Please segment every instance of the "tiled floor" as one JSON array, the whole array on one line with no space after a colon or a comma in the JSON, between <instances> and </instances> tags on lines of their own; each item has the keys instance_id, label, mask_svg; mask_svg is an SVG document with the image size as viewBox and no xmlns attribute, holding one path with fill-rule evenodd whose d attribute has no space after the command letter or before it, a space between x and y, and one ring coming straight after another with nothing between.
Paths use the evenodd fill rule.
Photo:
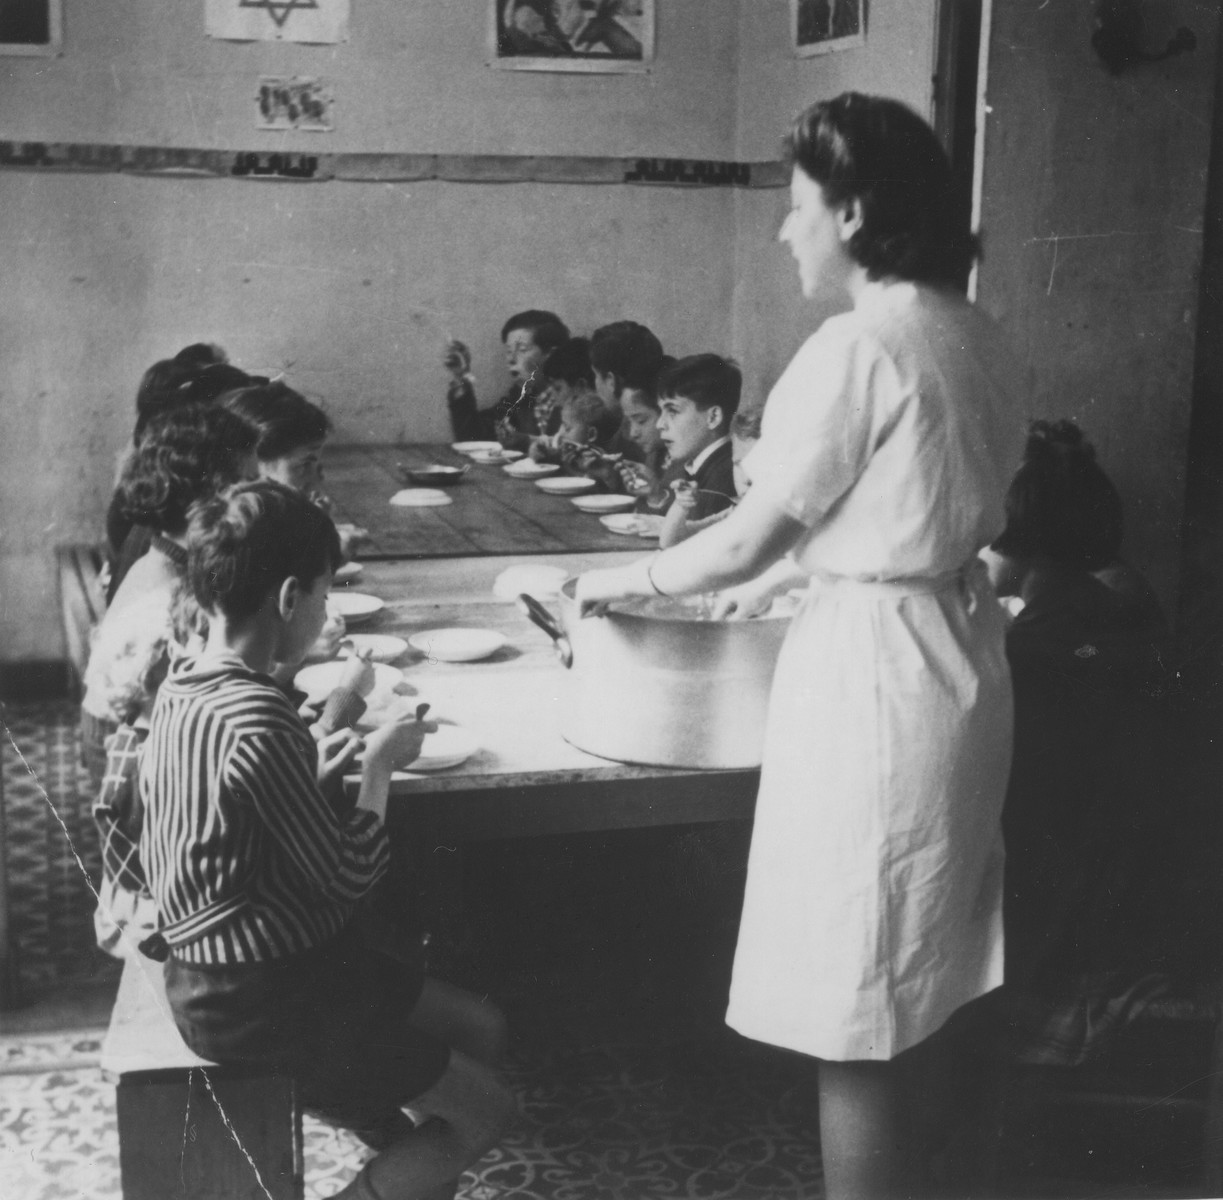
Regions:
<instances>
[{"instance_id":1,"label":"tiled floor","mask_svg":"<svg viewBox=\"0 0 1223 1200\"><path fill-rule=\"evenodd\" d=\"M651 1200L655 1196L757 1200L822 1197L814 1070L810 1061L737 1038L722 1023L745 843L743 828L726 826L699 832L670 831L468 846L461 856L463 907L433 944L435 973L494 996L506 1010L516 1037L508 1071L528 1120L523 1130L464 1179L463 1200ZM0 1192L5 1200L110 1200L118 1196L112 1088L101 1080L85 1045L105 1023L117 974L113 963L93 948L89 875L97 872L97 847L75 755L71 707L52 705L5 710L4 772L11 921L24 1004L0 1018ZM1089 1120L1072 1107L1054 1118L1039 1112L1011 1139L1002 1196L1173 1196L1194 1194L1195 1114L1182 1108L1159 1124L1143 1113ZM308 1183L311 1200L329 1195L354 1173L363 1153L346 1135L312 1125L308 1131Z\"/></svg>"}]
</instances>

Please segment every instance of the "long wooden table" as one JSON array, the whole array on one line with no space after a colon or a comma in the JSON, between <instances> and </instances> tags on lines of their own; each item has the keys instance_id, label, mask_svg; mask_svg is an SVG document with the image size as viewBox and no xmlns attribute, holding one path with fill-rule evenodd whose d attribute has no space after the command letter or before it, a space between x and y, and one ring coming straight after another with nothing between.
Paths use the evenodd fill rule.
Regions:
<instances>
[{"instance_id":1,"label":"long wooden table","mask_svg":"<svg viewBox=\"0 0 1223 1200\"><path fill-rule=\"evenodd\" d=\"M548 495L528 481L512 478L499 465L475 464L446 445L369 445L328 446L326 458L327 488L335 504L335 518L368 529L370 540L356 551L360 559L456 557L519 554L555 554L596 551L622 551L631 540L608 531L595 515L579 511L568 498ZM444 489L454 502L444 507L400 507L389 504L391 496L410 485L401 468L437 464L471 467L459 484Z\"/></svg>"},{"instance_id":2,"label":"long wooden table","mask_svg":"<svg viewBox=\"0 0 1223 1200\"><path fill-rule=\"evenodd\" d=\"M619 829L751 818L758 779L757 770L705 771L622 764L599 758L566 743L560 731L568 679L548 637L528 621L511 601L497 600L492 593L493 580L510 564L546 562L576 572L634 559L634 554L564 554L543 559L520 556L366 563L348 588L379 596L388 606L371 621L355 627L353 632L383 632L406 638L429 630L450 627L492 628L504 633L508 643L487 661L460 664L439 662L412 648L392 664L404 672L404 692L433 704L433 712L472 731L480 750L461 765L439 772L399 774L392 785L391 820L424 820L438 836L463 840Z\"/></svg>"}]
</instances>

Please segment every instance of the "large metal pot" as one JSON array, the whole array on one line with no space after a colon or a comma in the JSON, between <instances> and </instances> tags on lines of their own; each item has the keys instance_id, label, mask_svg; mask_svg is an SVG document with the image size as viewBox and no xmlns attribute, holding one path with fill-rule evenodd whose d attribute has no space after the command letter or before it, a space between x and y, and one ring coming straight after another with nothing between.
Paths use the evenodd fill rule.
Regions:
<instances>
[{"instance_id":1,"label":"large metal pot","mask_svg":"<svg viewBox=\"0 0 1223 1200\"><path fill-rule=\"evenodd\" d=\"M764 617L732 622L695 619L698 614L673 606L670 615L613 611L602 617L580 619L574 595L577 580L567 582L558 597L560 625L545 606L533 597L520 595L517 602L527 616L554 639L558 655L568 674L561 733L569 743L589 753L622 762L689 768L745 768L760 765L768 700L775 665L789 622L788 617Z\"/></svg>"}]
</instances>

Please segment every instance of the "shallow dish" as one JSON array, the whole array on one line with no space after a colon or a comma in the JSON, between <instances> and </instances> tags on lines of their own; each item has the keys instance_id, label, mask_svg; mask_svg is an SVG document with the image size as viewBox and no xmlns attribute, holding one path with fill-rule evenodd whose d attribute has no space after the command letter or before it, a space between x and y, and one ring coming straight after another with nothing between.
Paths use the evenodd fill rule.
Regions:
<instances>
[{"instance_id":1,"label":"shallow dish","mask_svg":"<svg viewBox=\"0 0 1223 1200\"><path fill-rule=\"evenodd\" d=\"M353 625L371 618L385 607L384 601L372 595L356 592L341 591L329 593L328 602L344 619L347 625Z\"/></svg>"},{"instance_id":2,"label":"shallow dish","mask_svg":"<svg viewBox=\"0 0 1223 1200\"><path fill-rule=\"evenodd\" d=\"M470 452L469 455L473 462L484 465L495 465L505 463L507 460L502 450L498 449L485 451L479 450Z\"/></svg>"},{"instance_id":3,"label":"shallow dish","mask_svg":"<svg viewBox=\"0 0 1223 1200\"><path fill-rule=\"evenodd\" d=\"M374 663L386 663L398 658L408 650L408 643L400 637L384 634L359 634L348 634L341 644L340 653L342 658L348 653L369 652ZM345 650L349 645L352 650Z\"/></svg>"},{"instance_id":4,"label":"shallow dish","mask_svg":"<svg viewBox=\"0 0 1223 1200\"><path fill-rule=\"evenodd\" d=\"M458 628L446 628L418 633L409 638L409 644L428 658L448 662L462 662L475 661L489 657L505 644L506 638L500 633L494 630Z\"/></svg>"},{"instance_id":5,"label":"shallow dish","mask_svg":"<svg viewBox=\"0 0 1223 1200\"><path fill-rule=\"evenodd\" d=\"M561 478L541 479L535 482L535 486L540 490L550 495L567 496L578 495L592 491L597 487L596 481L592 479L579 477L559 477Z\"/></svg>"},{"instance_id":6,"label":"shallow dish","mask_svg":"<svg viewBox=\"0 0 1223 1200\"><path fill-rule=\"evenodd\" d=\"M403 466L400 470L410 483L424 487L443 487L457 485L469 469L468 467L457 467L438 464L432 466L415 468Z\"/></svg>"},{"instance_id":7,"label":"shallow dish","mask_svg":"<svg viewBox=\"0 0 1223 1200\"><path fill-rule=\"evenodd\" d=\"M450 447L457 452L469 455L475 452L501 451L501 443L494 441L466 441L453 443Z\"/></svg>"},{"instance_id":8,"label":"shallow dish","mask_svg":"<svg viewBox=\"0 0 1223 1200\"><path fill-rule=\"evenodd\" d=\"M538 598L545 599L557 596L561 588L570 576L565 568L543 564L521 564L508 567L499 574L494 582L492 590L495 597L502 600L513 601L520 594L527 593Z\"/></svg>"},{"instance_id":9,"label":"shallow dish","mask_svg":"<svg viewBox=\"0 0 1223 1200\"><path fill-rule=\"evenodd\" d=\"M601 514L625 512L633 508L636 503L635 497L610 494L575 496L570 502L586 513Z\"/></svg>"},{"instance_id":10,"label":"shallow dish","mask_svg":"<svg viewBox=\"0 0 1223 1200\"><path fill-rule=\"evenodd\" d=\"M459 765L479 750L479 744L474 735L463 727L442 721L435 732L426 735L423 741L421 753L415 760L394 772L394 778L401 778L410 773L436 771ZM359 768L363 760L363 755L359 755L353 764Z\"/></svg>"},{"instance_id":11,"label":"shallow dish","mask_svg":"<svg viewBox=\"0 0 1223 1200\"><path fill-rule=\"evenodd\" d=\"M323 701L338 684L348 665L342 658L301 668L296 674L295 685L306 693L308 702L315 703ZM366 699L367 706L371 709L387 703L394 694L395 687L404 681L400 670L382 663L375 663L371 666L375 674L374 689Z\"/></svg>"},{"instance_id":12,"label":"shallow dish","mask_svg":"<svg viewBox=\"0 0 1223 1200\"><path fill-rule=\"evenodd\" d=\"M502 468L504 472L514 478L530 480L557 474L562 469L558 464L550 463L539 463L529 459L524 459Z\"/></svg>"},{"instance_id":13,"label":"shallow dish","mask_svg":"<svg viewBox=\"0 0 1223 1200\"><path fill-rule=\"evenodd\" d=\"M432 488L414 487L399 491L391 497L389 503L394 506L411 507L435 507L453 504L453 498L438 489Z\"/></svg>"},{"instance_id":14,"label":"shallow dish","mask_svg":"<svg viewBox=\"0 0 1223 1200\"><path fill-rule=\"evenodd\" d=\"M502 451L502 457L509 462L514 462L521 459L525 456L523 451L503 448Z\"/></svg>"},{"instance_id":15,"label":"shallow dish","mask_svg":"<svg viewBox=\"0 0 1223 1200\"><path fill-rule=\"evenodd\" d=\"M344 562L336 570L333 576L333 584L344 584L360 575L363 569L362 564L355 562Z\"/></svg>"},{"instance_id":16,"label":"shallow dish","mask_svg":"<svg viewBox=\"0 0 1223 1200\"><path fill-rule=\"evenodd\" d=\"M600 523L612 532L623 535L657 539L660 535L662 518L645 514L622 512L599 517Z\"/></svg>"}]
</instances>

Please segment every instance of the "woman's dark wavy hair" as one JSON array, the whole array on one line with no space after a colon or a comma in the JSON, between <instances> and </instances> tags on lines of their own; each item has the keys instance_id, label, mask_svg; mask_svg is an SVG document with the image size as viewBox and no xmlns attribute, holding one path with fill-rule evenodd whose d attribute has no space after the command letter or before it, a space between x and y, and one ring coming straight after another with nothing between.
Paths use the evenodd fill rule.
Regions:
<instances>
[{"instance_id":1,"label":"woman's dark wavy hair","mask_svg":"<svg viewBox=\"0 0 1223 1200\"><path fill-rule=\"evenodd\" d=\"M285 383L278 381L257 386L240 388L225 395L221 401L223 406L240 417L258 432L256 454L261 461L277 459L303 447L323 442L331 431L331 421L321 409Z\"/></svg>"},{"instance_id":2,"label":"woman's dark wavy hair","mask_svg":"<svg viewBox=\"0 0 1223 1200\"><path fill-rule=\"evenodd\" d=\"M955 197L950 161L932 128L914 112L895 100L851 92L813 105L797 116L784 144L790 162L822 187L827 203L835 208L857 199L861 207L862 224L848 242L849 252L872 279L892 275L915 282L963 286L979 250L977 240L965 223Z\"/></svg>"},{"instance_id":3,"label":"woman's dark wavy hair","mask_svg":"<svg viewBox=\"0 0 1223 1200\"><path fill-rule=\"evenodd\" d=\"M221 613L237 621L257 614L268 596L277 592L287 578L294 577L309 588L327 570L334 571L341 562L340 540L330 516L297 491L272 480L239 483L194 506L187 535L187 585L193 597L206 613Z\"/></svg>"},{"instance_id":4,"label":"woman's dark wavy hair","mask_svg":"<svg viewBox=\"0 0 1223 1200\"><path fill-rule=\"evenodd\" d=\"M236 415L214 405L195 404L174 408L150 421L124 467L118 485L121 509L132 522L166 533L180 533L186 525L190 505L238 479L243 457L252 453L256 442L256 431Z\"/></svg>"},{"instance_id":5,"label":"woman's dark wavy hair","mask_svg":"<svg viewBox=\"0 0 1223 1200\"><path fill-rule=\"evenodd\" d=\"M137 418L133 435L133 443L138 442L151 421L177 407L213 403L223 395L235 389L267 382L266 378L251 375L227 362L202 363L177 357L154 364L146 371L137 394Z\"/></svg>"},{"instance_id":6,"label":"woman's dark wavy hair","mask_svg":"<svg viewBox=\"0 0 1223 1200\"><path fill-rule=\"evenodd\" d=\"M1010 485L1005 502L1007 521L1005 530L991 548L1008 557L1049 559L1061 565L1097 570L1118 558L1123 534L1122 502L1114 485L1097 462L1094 449L1074 422L1062 420L1054 422L1036 421L1031 424L1023 462Z\"/></svg>"}]
</instances>

